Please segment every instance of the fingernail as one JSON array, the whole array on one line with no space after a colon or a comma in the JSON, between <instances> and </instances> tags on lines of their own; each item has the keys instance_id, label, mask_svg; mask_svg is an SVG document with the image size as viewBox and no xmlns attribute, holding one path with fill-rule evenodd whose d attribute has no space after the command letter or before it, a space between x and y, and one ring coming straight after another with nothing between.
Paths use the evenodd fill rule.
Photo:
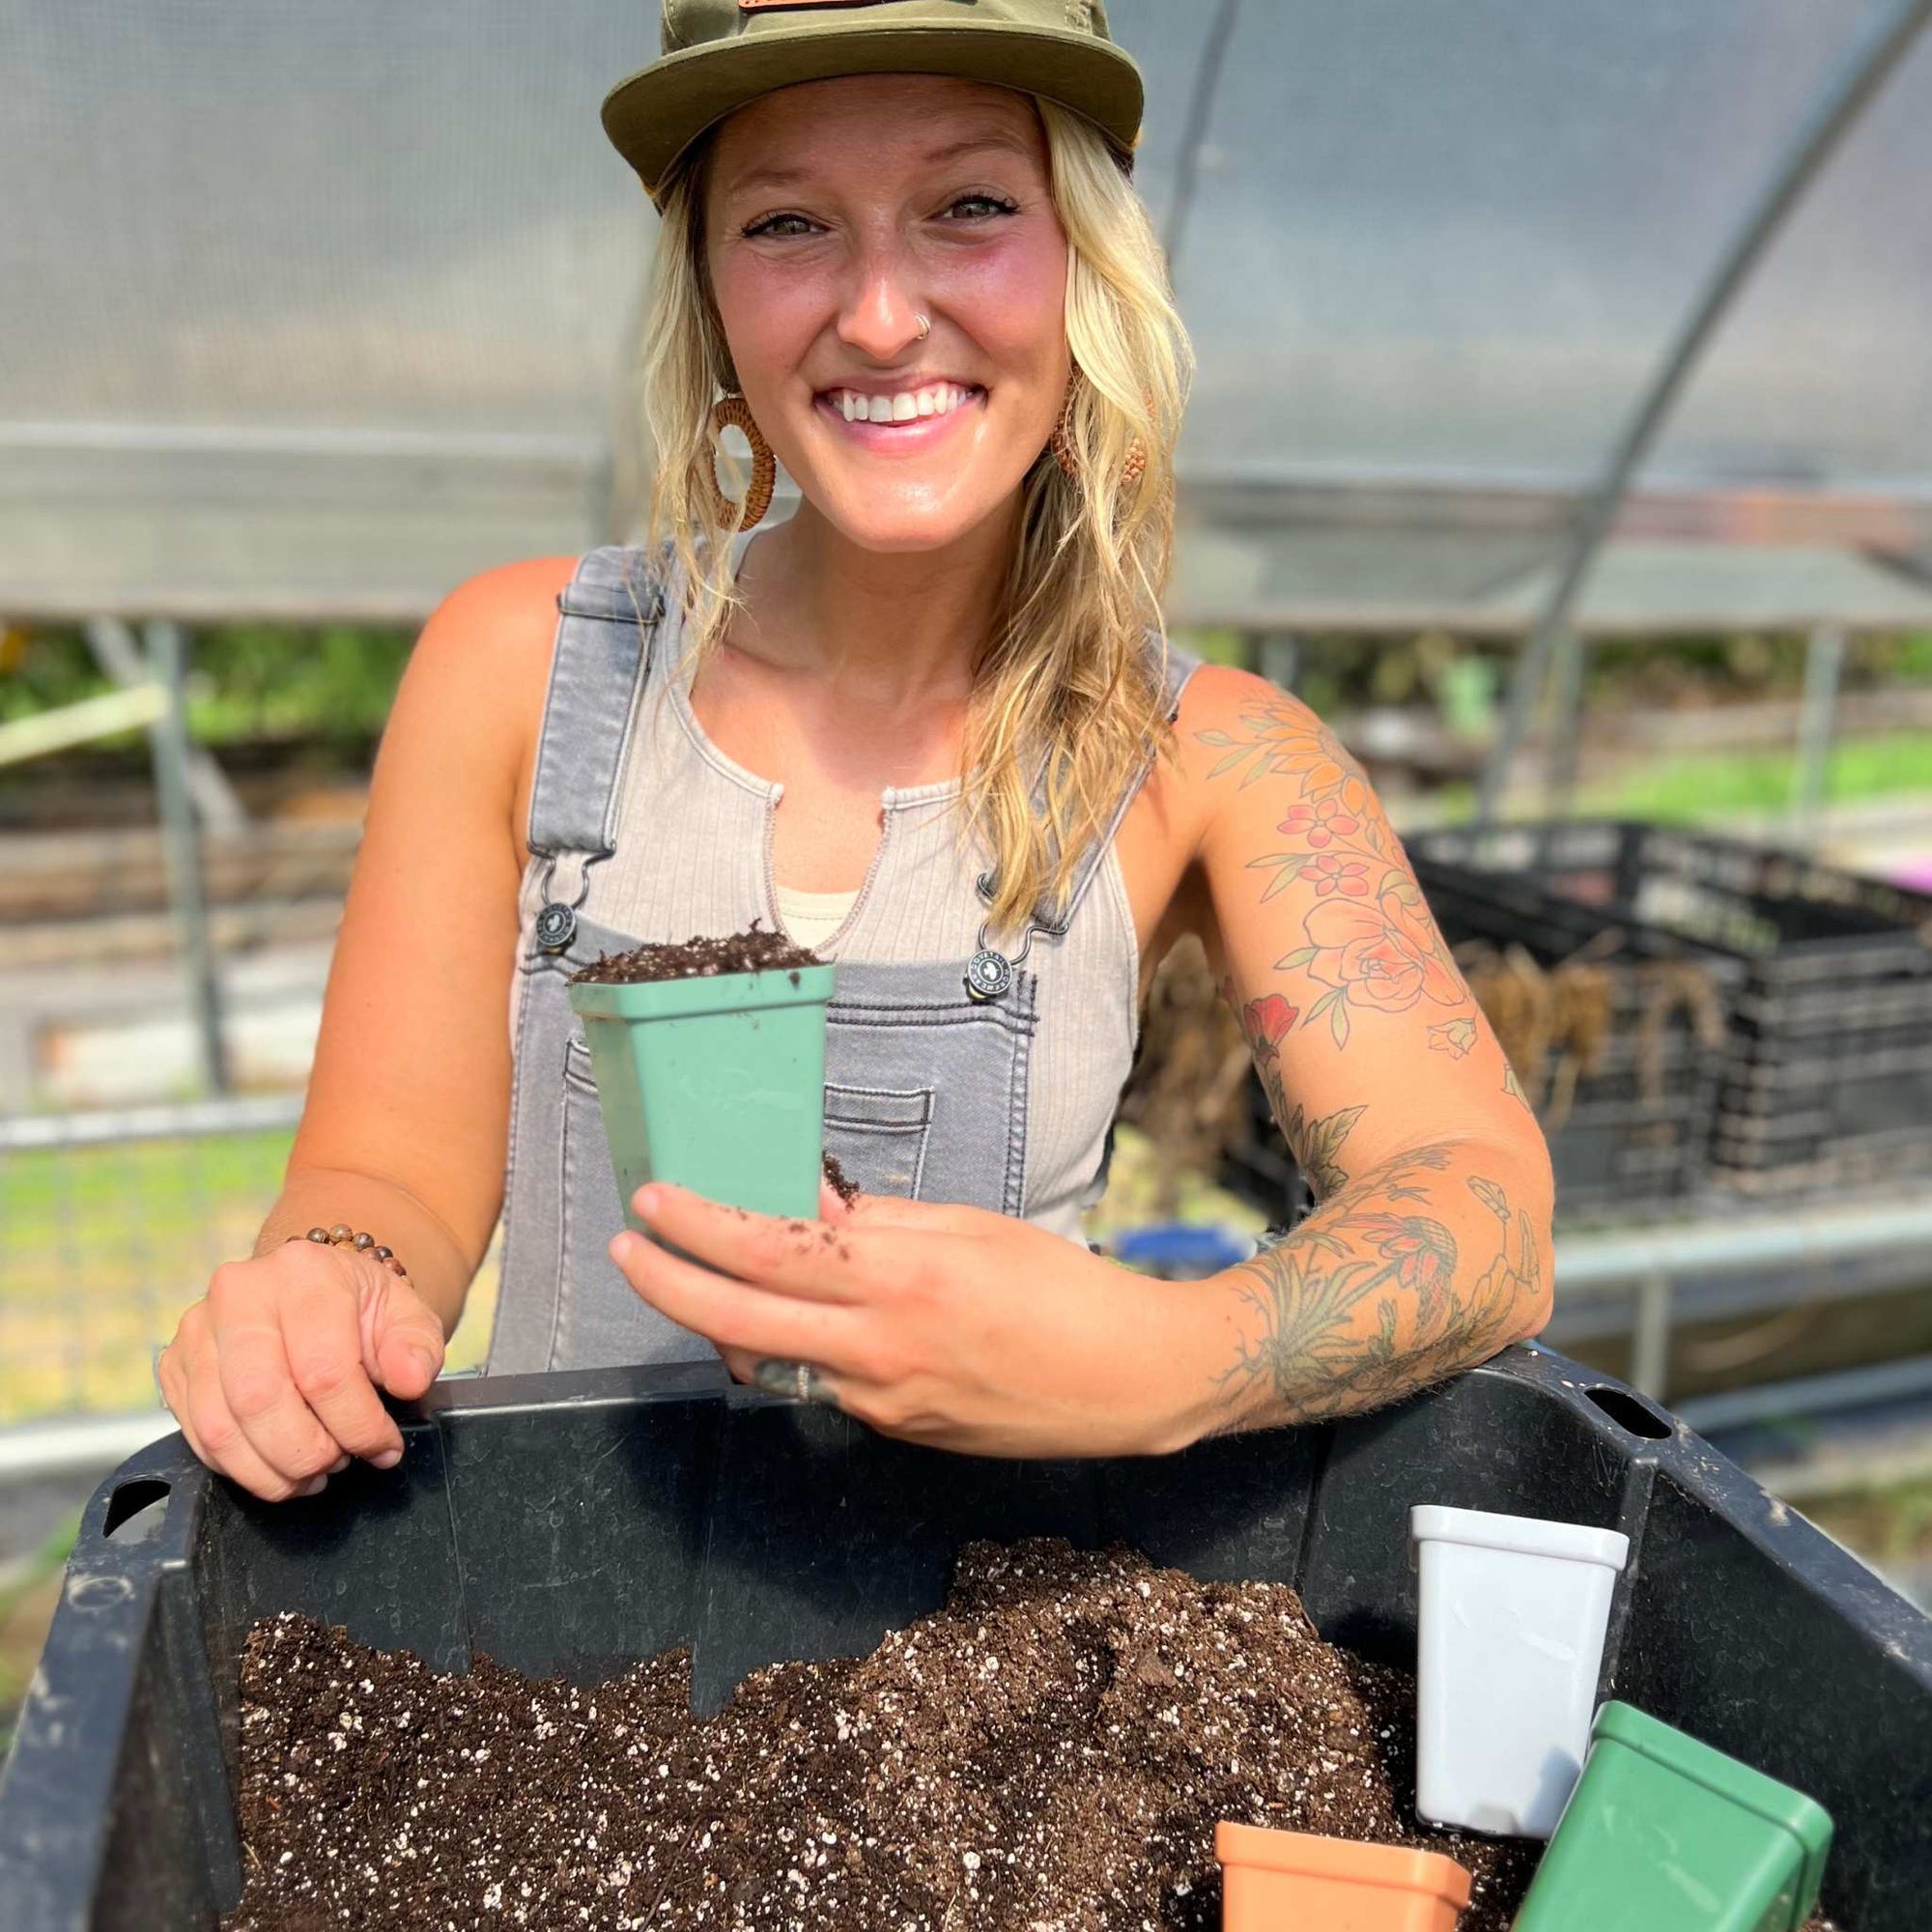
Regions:
<instances>
[{"instance_id":1,"label":"fingernail","mask_svg":"<svg viewBox=\"0 0 1932 1932\"><path fill-rule=\"evenodd\" d=\"M409 1351L419 1376L432 1382L440 1372L440 1363L438 1357L427 1349L415 1348Z\"/></svg>"},{"instance_id":2,"label":"fingernail","mask_svg":"<svg viewBox=\"0 0 1932 1932\"><path fill-rule=\"evenodd\" d=\"M639 1244L639 1237L629 1233L623 1233L615 1236L610 1244L609 1251L611 1261L620 1267L624 1266Z\"/></svg>"},{"instance_id":3,"label":"fingernail","mask_svg":"<svg viewBox=\"0 0 1932 1932\"><path fill-rule=\"evenodd\" d=\"M342 1472L348 1467L352 1459L345 1453L337 1458L327 1473L331 1476Z\"/></svg>"},{"instance_id":4,"label":"fingernail","mask_svg":"<svg viewBox=\"0 0 1932 1932\"><path fill-rule=\"evenodd\" d=\"M640 1218L654 1219L664 1203L664 1191L655 1182L639 1188L634 1197L633 1205Z\"/></svg>"},{"instance_id":5,"label":"fingernail","mask_svg":"<svg viewBox=\"0 0 1932 1932\"><path fill-rule=\"evenodd\" d=\"M384 1450L370 1459L374 1467L384 1470L393 1468L403 1460L404 1450L400 1447Z\"/></svg>"},{"instance_id":6,"label":"fingernail","mask_svg":"<svg viewBox=\"0 0 1932 1932\"><path fill-rule=\"evenodd\" d=\"M298 1487L295 1493L302 1497L312 1497L326 1490L327 1479L326 1475L317 1475Z\"/></svg>"}]
</instances>

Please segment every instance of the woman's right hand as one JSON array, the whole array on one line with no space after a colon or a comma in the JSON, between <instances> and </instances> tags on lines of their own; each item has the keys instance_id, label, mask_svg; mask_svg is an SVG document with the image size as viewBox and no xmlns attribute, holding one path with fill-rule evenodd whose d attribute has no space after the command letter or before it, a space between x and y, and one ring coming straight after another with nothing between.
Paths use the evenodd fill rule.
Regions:
<instances>
[{"instance_id":1,"label":"woman's right hand","mask_svg":"<svg viewBox=\"0 0 1932 1932\"><path fill-rule=\"evenodd\" d=\"M226 1263L215 1270L207 1294L187 1310L156 1366L161 1391L191 1447L204 1462L267 1501L317 1493L355 1456L386 1469L402 1459L403 1438L377 1391L411 1400L425 1393L442 1367L445 1341L440 1319L407 1282L367 1254L306 1240L292 1240L255 1259Z\"/></svg>"}]
</instances>

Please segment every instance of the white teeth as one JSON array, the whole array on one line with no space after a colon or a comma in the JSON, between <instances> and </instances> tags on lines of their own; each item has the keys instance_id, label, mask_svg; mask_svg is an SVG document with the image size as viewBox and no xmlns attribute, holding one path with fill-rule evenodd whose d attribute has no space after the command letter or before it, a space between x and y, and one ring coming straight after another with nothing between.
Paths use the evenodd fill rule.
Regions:
<instances>
[{"instance_id":1,"label":"white teeth","mask_svg":"<svg viewBox=\"0 0 1932 1932\"><path fill-rule=\"evenodd\" d=\"M959 384L944 384L932 387L890 396L861 394L850 390L837 392L837 406L847 422L904 423L922 418L947 415L965 404L974 392Z\"/></svg>"}]
</instances>

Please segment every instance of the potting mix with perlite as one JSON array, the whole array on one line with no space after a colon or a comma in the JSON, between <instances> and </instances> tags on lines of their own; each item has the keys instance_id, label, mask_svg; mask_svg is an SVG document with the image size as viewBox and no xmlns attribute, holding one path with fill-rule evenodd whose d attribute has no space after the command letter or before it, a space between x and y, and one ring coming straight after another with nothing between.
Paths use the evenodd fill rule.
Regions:
<instances>
[{"instance_id":1,"label":"potting mix with perlite","mask_svg":"<svg viewBox=\"0 0 1932 1932\"><path fill-rule=\"evenodd\" d=\"M1457 1932L1506 1932L1543 1848L1429 1830L1413 1819L1414 1680L1322 1642L1288 1585L1201 1582L1121 1548L1094 1555L1037 1540L965 1548L946 1607L885 1639L866 1660L776 1664L752 1675L716 1718L690 1716L688 1653L655 1656L595 1690L526 1679L478 1658L469 1676L439 1677L408 1652L380 1653L293 1613L258 1624L242 1655L239 1804L246 1889L228 1932L423 1932L489 1925L539 1928L753 1927L823 1932L1204 1932L1222 1923L1216 1831L1221 1820L1447 1856L1470 1875Z\"/></svg>"},{"instance_id":2,"label":"potting mix with perlite","mask_svg":"<svg viewBox=\"0 0 1932 1932\"><path fill-rule=\"evenodd\" d=\"M240 1810L247 1884L234 1932L288 1932L327 1925L383 1928L734 1926L875 1932L1118 1932L1216 1927L1222 1908L1215 1828L1224 1819L1448 1853L1473 1876L1462 1932L1502 1932L1529 1878L1535 1848L1430 1832L1412 1822L1413 1682L1321 1642L1287 1585L1200 1582L1124 1550L1092 1554L1037 1542L964 1549L947 1607L888 1638L866 1660L778 1664L753 1674L716 1718L690 1717L686 1654L656 1657L595 1690L531 1682L480 1660L469 1677L439 1679L412 1656L369 1651L308 1620L285 1615L257 1627L243 1656Z\"/></svg>"},{"instance_id":3,"label":"potting mix with perlite","mask_svg":"<svg viewBox=\"0 0 1932 1932\"><path fill-rule=\"evenodd\" d=\"M722 937L696 937L684 943L643 945L621 954L607 954L573 976L573 983L638 984L727 975L798 970L822 965L817 956L778 931L766 931L756 920L745 932Z\"/></svg>"}]
</instances>

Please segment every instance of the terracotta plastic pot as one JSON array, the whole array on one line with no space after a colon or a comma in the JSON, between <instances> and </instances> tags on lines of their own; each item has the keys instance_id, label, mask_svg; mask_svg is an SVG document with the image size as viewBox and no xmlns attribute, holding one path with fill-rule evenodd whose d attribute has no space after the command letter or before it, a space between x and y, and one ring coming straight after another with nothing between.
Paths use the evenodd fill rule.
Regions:
<instances>
[{"instance_id":1,"label":"terracotta plastic pot","mask_svg":"<svg viewBox=\"0 0 1932 1932\"><path fill-rule=\"evenodd\" d=\"M1808 1919L1817 1898L1833 1835L1832 1817L1811 1799L1626 1704L1611 1701L1599 1712L1585 1767L1515 1924L1519 1932L1794 1932Z\"/></svg>"},{"instance_id":2,"label":"terracotta plastic pot","mask_svg":"<svg viewBox=\"0 0 1932 1932\"><path fill-rule=\"evenodd\" d=\"M1223 1869L1223 1932L1453 1932L1471 1892L1471 1878L1463 1867L1442 1855L1222 1822L1217 1826L1215 1851Z\"/></svg>"},{"instance_id":3,"label":"terracotta plastic pot","mask_svg":"<svg viewBox=\"0 0 1932 1932\"><path fill-rule=\"evenodd\" d=\"M674 1182L727 1205L780 1216L816 1218L822 1159L826 1007L834 991L836 969L826 966L639 983L575 982L568 988L572 1009L582 1018L626 1224L643 1234L629 1206L637 1188L653 1179Z\"/></svg>"}]
</instances>

